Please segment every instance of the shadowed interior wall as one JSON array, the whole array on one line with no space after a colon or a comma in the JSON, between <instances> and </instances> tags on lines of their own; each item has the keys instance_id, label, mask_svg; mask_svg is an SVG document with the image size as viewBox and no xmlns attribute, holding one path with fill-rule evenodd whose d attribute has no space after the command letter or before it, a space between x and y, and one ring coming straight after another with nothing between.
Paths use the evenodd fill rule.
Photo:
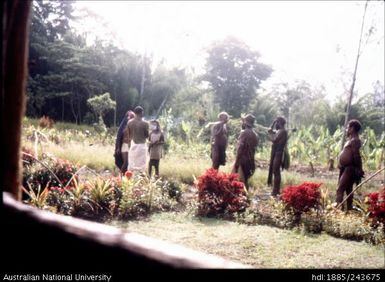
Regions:
<instances>
[{"instance_id":1,"label":"shadowed interior wall","mask_svg":"<svg viewBox=\"0 0 385 282\"><path fill-rule=\"evenodd\" d=\"M29 21L32 2L27 0L7 0L1 2L2 24L2 45L1 49L2 53L1 84L1 127L0 131L1 141L1 169L0 186L3 191L9 191L16 199L21 200L21 168L20 151L22 120L25 109L25 93L28 70L27 64L28 58L28 39Z\"/></svg>"}]
</instances>

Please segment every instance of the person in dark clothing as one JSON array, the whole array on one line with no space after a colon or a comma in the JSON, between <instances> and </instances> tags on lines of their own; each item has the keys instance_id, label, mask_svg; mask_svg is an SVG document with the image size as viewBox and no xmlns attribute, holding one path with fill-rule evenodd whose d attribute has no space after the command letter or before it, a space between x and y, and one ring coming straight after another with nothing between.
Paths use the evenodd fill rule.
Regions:
<instances>
[{"instance_id":1,"label":"person in dark clothing","mask_svg":"<svg viewBox=\"0 0 385 282\"><path fill-rule=\"evenodd\" d=\"M121 171L123 174L127 171L128 165L128 158L130 145L129 142L129 137L128 128L127 126L129 121L135 117L135 116L134 112L130 111L126 114L128 115L127 124L124 130L123 131L123 136L122 140L121 153L123 161L123 163L121 167Z\"/></svg>"},{"instance_id":2,"label":"person in dark clothing","mask_svg":"<svg viewBox=\"0 0 385 282\"><path fill-rule=\"evenodd\" d=\"M272 183L272 178L274 178L272 196L275 197L280 194L281 176L281 168L283 164L284 153L287 142L288 137L288 133L285 128L286 120L282 117L277 117L268 131L268 136L269 140L273 142L272 146L270 162L269 168L268 185L270 186ZM275 126L276 131L273 130Z\"/></svg>"},{"instance_id":3,"label":"person in dark clothing","mask_svg":"<svg viewBox=\"0 0 385 282\"><path fill-rule=\"evenodd\" d=\"M128 122L128 115L130 111L128 111L124 116L119 126L115 142L115 149L114 154L115 164L121 171L122 166L124 162L123 157L121 153L121 150L123 142L123 134Z\"/></svg>"},{"instance_id":4,"label":"person in dark clothing","mask_svg":"<svg viewBox=\"0 0 385 282\"><path fill-rule=\"evenodd\" d=\"M244 183L247 190L249 189L248 179L254 174L256 168L255 163L255 154L258 143L259 142L257 133L253 130L255 119L253 115L249 114L242 118L242 130L240 135L238 139L237 148L236 158L233 169L233 172L238 173L240 177L240 180Z\"/></svg>"},{"instance_id":5,"label":"person in dark clothing","mask_svg":"<svg viewBox=\"0 0 385 282\"><path fill-rule=\"evenodd\" d=\"M219 121L214 124L211 131L211 150L212 168L218 170L220 165L226 165L226 161L227 135L227 123L229 119L229 115L225 112L221 112L218 116Z\"/></svg>"},{"instance_id":6,"label":"person in dark clothing","mask_svg":"<svg viewBox=\"0 0 385 282\"><path fill-rule=\"evenodd\" d=\"M362 161L360 153L361 143L359 136L359 132L361 129L361 123L357 120L350 120L348 124L347 130L347 134L348 140L345 144L342 151L339 156L339 162L338 166L340 170L339 177L339 181L337 190L336 195L336 200L337 204L341 203L343 200L344 193L349 194L352 192L354 183L359 184L361 180L364 176L364 172L362 166ZM347 204L347 210L353 209L353 194L349 196L346 202Z\"/></svg>"}]
</instances>

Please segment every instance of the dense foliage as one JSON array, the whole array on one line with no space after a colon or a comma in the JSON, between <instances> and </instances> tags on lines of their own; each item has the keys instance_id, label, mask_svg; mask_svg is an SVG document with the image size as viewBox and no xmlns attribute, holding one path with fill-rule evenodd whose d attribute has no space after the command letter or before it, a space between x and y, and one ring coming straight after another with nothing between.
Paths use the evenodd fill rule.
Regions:
<instances>
[{"instance_id":1,"label":"dense foliage","mask_svg":"<svg viewBox=\"0 0 385 282\"><path fill-rule=\"evenodd\" d=\"M79 168L70 162L69 161L56 158L48 158L44 160L40 160L39 164L32 156L31 151L32 150L28 149L25 151L29 152L29 155L25 155L24 169L23 174L23 185L26 189L29 187L36 191L40 186L40 189L53 187L57 187L61 188L73 186L77 179L77 175L73 176Z\"/></svg>"},{"instance_id":2,"label":"dense foliage","mask_svg":"<svg viewBox=\"0 0 385 282\"><path fill-rule=\"evenodd\" d=\"M214 91L215 100L219 103L221 109L225 109L231 114L239 117L241 113L247 110L249 105L256 97L256 91L259 87L262 81L267 79L272 72L272 67L259 62L260 54L252 50L245 44L235 38L230 37L221 42L215 42L208 52L208 57L206 65L206 73L203 79L209 82Z\"/></svg>"},{"instance_id":3,"label":"dense foliage","mask_svg":"<svg viewBox=\"0 0 385 282\"><path fill-rule=\"evenodd\" d=\"M151 56L131 52L117 46L102 18L86 10L76 12L72 1L34 1L30 34L29 59L29 69L27 115L39 118L45 115L57 121L67 121L76 123L118 125L124 114L129 110L140 104L144 107L146 118L159 117L164 110L172 109L175 118L201 126L215 120L218 113L224 110L238 118L243 112L252 112L256 118L257 123L268 127L277 115L284 115L288 120L288 126L308 126L315 124L326 126L332 136L343 123L346 103L342 92L341 99L332 104L324 98L328 94L322 86L315 87L302 80L291 83L283 82L266 86L274 67L261 62L261 55L236 38L228 38L215 42L207 48L207 58L203 75L186 68L167 68L164 63L154 64ZM377 136L382 133L384 121L383 114L384 97L382 84L377 82L370 93L360 93L359 99L352 100L351 118L359 118L365 127L370 127ZM113 110L104 115L102 121L86 101L107 92L110 94ZM83 17L93 22L93 28L101 30L107 29L103 38L93 36L91 31L82 33L73 27Z\"/></svg>"}]
</instances>

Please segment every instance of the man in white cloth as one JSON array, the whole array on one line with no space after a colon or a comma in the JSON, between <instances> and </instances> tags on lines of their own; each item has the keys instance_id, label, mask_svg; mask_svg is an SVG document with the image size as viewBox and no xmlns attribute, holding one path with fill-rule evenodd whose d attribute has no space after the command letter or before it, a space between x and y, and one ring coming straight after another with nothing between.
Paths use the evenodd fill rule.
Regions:
<instances>
[{"instance_id":1,"label":"man in white cloth","mask_svg":"<svg viewBox=\"0 0 385 282\"><path fill-rule=\"evenodd\" d=\"M144 172L146 168L148 151L146 141L149 136L149 124L143 120L143 114L144 110L141 106L137 106L134 110L136 117L130 120L127 125L130 145L129 156L129 161L128 170Z\"/></svg>"}]
</instances>

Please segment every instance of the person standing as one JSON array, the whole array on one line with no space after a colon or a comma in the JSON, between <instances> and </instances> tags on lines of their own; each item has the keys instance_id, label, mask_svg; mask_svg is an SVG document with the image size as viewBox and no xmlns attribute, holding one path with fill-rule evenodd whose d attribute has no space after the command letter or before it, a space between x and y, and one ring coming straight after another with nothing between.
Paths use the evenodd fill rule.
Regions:
<instances>
[{"instance_id":1,"label":"person standing","mask_svg":"<svg viewBox=\"0 0 385 282\"><path fill-rule=\"evenodd\" d=\"M147 156L147 146L146 141L149 136L149 124L143 120L143 115L144 111L141 106L137 106L134 110L135 116L132 120L129 121L127 125L128 131L128 135L130 146L128 158L128 170L135 171L139 171L143 172L146 168Z\"/></svg>"},{"instance_id":2,"label":"person standing","mask_svg":"<svg viewBox=\"0 0 385 282\"><path fill-rule=\"evenodd\" d=\"M242 118L242 130L240 135L238 139L237 148L236 158L233 169L233 172L238 173L240 177L240 180L244 183L247 190L249 189L248 179L254 174L256 166L255 165L255 154L258 143L258 137L257 133L253 130L255 118L252 114L248 114Z\"/></svg>"},{"instance_id":3,"label":"person standing","mask_svg":"<svg viewBox=\"0 0 385 282\"><path fill-rule=\"evenodd\" d=\"M336 194L336 200L337 204L342 203L345 191L348 196L352 191L354 183L359 184L361 180L364 176L364 172L362 166L362 161L360 153L361 143L359 136L359 132L361 129L361 125L359 121L354 119L349 121L346 131L348 139L344 146L342 151L339 156L339 162L338 166L340 170L339 177L338 186ZM347 202L347 210L353 210L353 194L348 197Z\"/></svg>"},{"instance_id":4,"label":"person standing","mask_svg":"<svg viewBox=\"0 0 385 282\"><path fill-rule=\"evenodd\" d=\"M229 119L229 115L225 112L221 112L218 116L219 121L214 124L211 130L211 150L212 168L218 170L220 165L226 165L226 151L228 139L227 134L228 133L227 128L227 123Z\"/></svg>"},{"instance_id":5,"label":"person standing","mask_svg":"<svg viewBox=\"0 0 385 282\"><path fill-rule=\"evenodd\" d=\"M281 166L283 165L284 157L284 153L287 142L288 137L288 133L285 127L286 122L285 118L281 117L277 117L268 131L268 139L272 142L272 146L270 162L269 169L268 181L268 185L272 185L272 178L274 178L273 185L273 189L271 195L275 197L280 194L281 176ZM275 126L276 131L273 130Z\"/></svg>"},{"instance_id":6,"label":"person standing","mask_svg":"<svg viewBox=\"0 0 385 282\"><path fill-rule=\"evenodd\" d=\"M128 157L130 144L129 143L129 139L128 128L126 124L124 131L123 129L123 136L121 150L122 160L123 158L123 163L121 167L121 171L123 175L127 170L128 166ZM132 119L136 116L135 115L134 112L130 111L128 113L128 119L127 123Z\"/></svg>"},{"instance_id":7,"label":"person standing","mask_svg":"<svg viewBox=\"0 0 385 282\"><path fill-rule=\"evenodd\" d=\"M155 176L159 178L159 166L160 160L162 156L163 145L165 140L164 141L164 136L161 130L159 122L156 120L152 120L150 123L149 145L149 153L150 157L149 166L149 175L151 178L152 172L152 167L156 168L155 169Z\"/></svg>"},{"instance_id":8,"label":"person standing","mask_svg":"<svg viewBox=\"0 0 385 282\"><path fill-rule=\"evenodd\" d=\"M124 131L126 130L128 121L132 118L130 118L130 113L134 114L133 113L132 111L128 111L124 116L119 126L115 142L115 147L114 156L115 164L121 171L124 161L124 153L123 155L122 150L124 139Z\"/></svg>"}]
</instances>

